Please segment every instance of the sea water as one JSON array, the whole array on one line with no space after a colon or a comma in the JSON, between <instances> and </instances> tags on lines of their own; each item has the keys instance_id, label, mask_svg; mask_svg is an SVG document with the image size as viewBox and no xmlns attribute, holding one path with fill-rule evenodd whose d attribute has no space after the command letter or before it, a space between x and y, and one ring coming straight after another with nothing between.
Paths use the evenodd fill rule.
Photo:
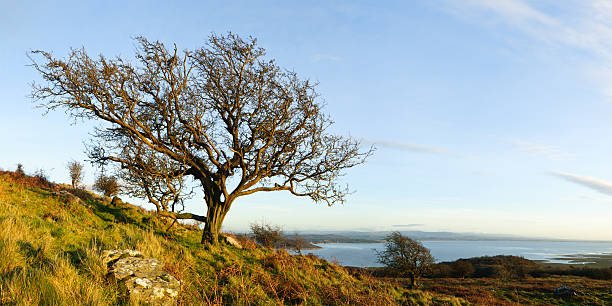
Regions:
<instances>
[{"instance_id":1,"label":"sea water","mask_svg":"<svg viewBox=\"0 0 612 306\"><path fill-rule=\"evenodd\" d=\"M612 242L576 242L554 241L422 241L423 245L429 249L436 262L454 261L458 259L484 256L507 255L521 256L533 260L540 260L553 263L567 263L567 261L554 259L559 256L577 254L607 254L612 253ZM336 261L340 264L347 266L368 267L381 266L377 261L376 251L381 251L385 248L383 243L328 243L326 244L316 244L323 249L306 250L302 253L311 253L331 261Z\"/></svg>"}]
</instances>

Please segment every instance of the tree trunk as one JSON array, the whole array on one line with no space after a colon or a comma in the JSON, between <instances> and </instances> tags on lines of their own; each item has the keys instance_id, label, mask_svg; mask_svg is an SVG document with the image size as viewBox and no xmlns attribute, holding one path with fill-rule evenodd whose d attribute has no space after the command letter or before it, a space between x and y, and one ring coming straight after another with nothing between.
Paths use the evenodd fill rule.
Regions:
<instances>
[{"instance_id":1,"label":"tree trunk","mask_svg":"<svg viewBox=\"0 0 612 306\"><path fill-rule=\"evenodd\" d=\"M411 288L413 288L414 289L416 284L415 277L416 276L412 274L410 275L411 283Z\"/></svg>"},{"instance_id":2,"label":"tree trunk","mask_svg":"<svg viewBox=\"0 0 612 306\"><path fill-rule=\"evenodd\" d=\"M225 217L230 207L230 203L220 201L220 199L214 200L207 200L208 207L205 225L203 231L201 243L204 244L208 243L213 244L217 244L219 241L219 236L222 225Z\"/></svg>"}]
</instances>

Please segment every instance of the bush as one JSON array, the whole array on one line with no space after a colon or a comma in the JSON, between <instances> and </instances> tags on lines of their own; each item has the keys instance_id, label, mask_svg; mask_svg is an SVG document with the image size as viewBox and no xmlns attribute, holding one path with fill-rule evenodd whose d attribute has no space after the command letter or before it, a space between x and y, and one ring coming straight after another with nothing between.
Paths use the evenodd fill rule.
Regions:
<instances>
[{"instance_id":1,"label":"bush","mask_svg":"<svg viewBox=\"0 0 612 306\"><path fill-rule=\"evenodd\" d=\"M15 172L15 173L20 176L24 176L25 174L25 173L23 169L23 165L20 163L17 164L17 168Z\"/></svg>"},{"instance_id":2,"label":"bush","mask_svg":"<svg viewBox=\"0 0 612 306\"><path fill-rule=\"evenodd\" d=\"M93 186L95 190L100 192L104 194L105 196L110 197L117 195L121 191L121 187L116 177L112 176L107 176L101 173L96 180Z\"/></svg>"},{"instance_id":3,"label":"bush","mask_svg":"<svg viewBox=\"0 0 612 306\"><path fill-rule=\"evenodd\" d=\"M454 276L454 272L452 267L451 264L445 263L440 263L432 266L432 276L435 277L445 278L446 277L450 277Z\"/></svg>"},{"instance_id":4,"label":"bush","mask_svg":"<svg viewBox=\"0 0 612 306\"><path fill-rule=\"evenodd\" d=\"M47 175L43 169L39 169L34 175L33 177L36 182L37 185L42 187L45 188L51 188L53 185L54 184L50 182Z\"/></svg>"},{"instance_id":5,"label":"bush","mask_svg":"<svg viewBox=\"0 0 612 306\"><path fill-rule=\"evenodd\" d=\"M499 256L488 256L465 259L460 259L456 261L436 264L432 274L437 277L446 277L450 276L455 277L481 277L505 279L522 279L538 270L539 266L534 262L522 257L498 255Z\"/></svg>"},{"instance_id":6,"label":"bush","mask_svg":"<svg viewBox=\"0 0 612 306\"><path fill-rule=\"evenodd\" d=\"M283 240L283 231L281 227L277 225L251 223L250 228L256 241L265 247L269 248L273 248L278 246Z\"/></svg>"},{"instance_id":7,"label":"bush","mask_svg":"<svg viewBox=\"0 0 612 306\"><path fill-rule=\"evenodd\" d=\"M475 271L474 267L473 266L469 261L460 259L451 264L453 274L455 277L459 277L463 278L471 276Z\"/></svg>"}]
</instances>

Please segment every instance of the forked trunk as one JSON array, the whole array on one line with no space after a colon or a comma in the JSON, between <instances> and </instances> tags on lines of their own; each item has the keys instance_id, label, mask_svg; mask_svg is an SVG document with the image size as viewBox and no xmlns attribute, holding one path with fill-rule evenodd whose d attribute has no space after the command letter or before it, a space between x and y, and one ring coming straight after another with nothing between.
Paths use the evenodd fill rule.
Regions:
<instances>
[{"instance_id":1,"label":"forked trunk","mask_svg":"<svg viewBox=\"0 0 612 306\"><path fill-rule=\"evenodd\" d=\"M227 212L224 203L219 202L217 203L209 203L206 219L201 242L203 244L209 243L212 244L217 244L219 240L219 236L223 221Z\"/></svg>"}]
</instances>

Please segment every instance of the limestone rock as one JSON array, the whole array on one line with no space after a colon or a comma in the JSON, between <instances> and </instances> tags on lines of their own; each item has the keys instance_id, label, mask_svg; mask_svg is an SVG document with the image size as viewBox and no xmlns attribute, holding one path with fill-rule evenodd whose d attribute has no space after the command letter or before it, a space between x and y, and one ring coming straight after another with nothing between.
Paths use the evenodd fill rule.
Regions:
<instances>
[{"instance_id":1,"label":"limestone rock","mask_svg":"<svg viewBox=\"0 0 612 306\"><path fill-rule=\"evenodd\" d=\"M144 257L144 256L141 252L132 250L106 250L102 252L102 260L104 264L108 267L111 267L115 262L121 258L132 257Z\"/></svg>"},{"instance_id":2,"label":"limestone rock","mask_svg":"<svg viewBox=\"0 0 612 306\"><path fill-rule=\"evenodd\" d=\"M148 304L161 305L168 305L175 304L180 288L180 283L176 278L162 270L164 264L156 259L144 257L141 252L130 250L108 250L103 252L102 257L102 262L108 266L108 276L118 282L125 291L130 300L144 302Z\"/></svg>"},{"instance_id":3,"label":"limestone rock","mask_svg":"<svg viewBox=\"0 0 612 306\"><path fill-rule=\"evenodd\" d=\"M242 249L242 246L240 242L235 238L233 236L227 235L222 234L221 236L223 241L224 242L237 248Z\"/></svg>"}]
</instances>

